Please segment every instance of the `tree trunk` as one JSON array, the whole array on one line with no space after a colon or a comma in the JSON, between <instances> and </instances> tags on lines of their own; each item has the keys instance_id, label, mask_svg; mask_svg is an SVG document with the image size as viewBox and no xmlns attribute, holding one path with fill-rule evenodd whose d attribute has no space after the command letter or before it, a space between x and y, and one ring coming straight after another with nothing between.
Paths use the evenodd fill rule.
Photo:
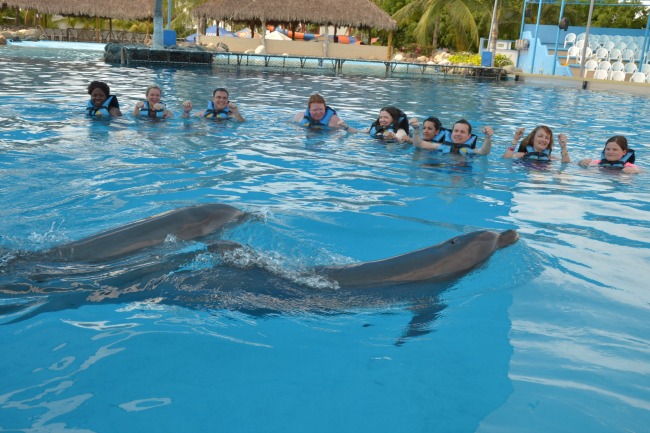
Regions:
<instances>
[{"instance_id":1,"label":"tree trunk","mask_svg":"<svg viewBox=\"0 0 650 433\"><path fill-rule=\"evenodd\" d=\"M440 16L436 16L435 20L433 36L432 42L433 52L437 51L438 46L438 42L440 25Z\"/></svg>"}]
</instances>

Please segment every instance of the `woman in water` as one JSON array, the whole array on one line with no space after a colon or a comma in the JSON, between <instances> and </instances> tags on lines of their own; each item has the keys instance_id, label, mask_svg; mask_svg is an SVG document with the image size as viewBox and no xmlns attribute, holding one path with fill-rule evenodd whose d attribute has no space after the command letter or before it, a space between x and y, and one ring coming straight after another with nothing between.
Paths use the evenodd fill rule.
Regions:
<instances>
[{"instance_id":1,"label":"woman in water","mask_svg":"<svg viewBox=\"0 0 650 433\"><path fill-rule=\"evenodd\" d=\"M435 150L439 148L444 138L445 132L439 119L435 117L429 117L423 121L422 134L420 137L420 126L417 118L412 118L409 122L413 130L413 134L412 143L418 148L430 150Z\"/></svg>"},{"instance_id":2,"label":"woman in water","mask_svg":"<svg viewBox=\"0 0 650 433\"><path fill-rule=\"evenodd\" d=\"M595 159L587 158L580 161L579 165L584 167L595 166L613 169L619 169L624 173L632 174L641 172L640 168L634 164L635 158L634 151L628 147L628 141L624 136L616 135L608 139L602 152L601 159Z\"/></svg>"},{"instance_id":3,"label":"woman in water","mask_svg":"<svg viewBox=\"0 0 650 433\"><path fill-rule=\"evenodd\" d=\"M122 114L119 107L119 103L116 96L110 94L110 88L105 82L97 81L92 81L89 85L87 90L90 97L86 107L86 116L96 118L110 118L110 116L121 116Z\"/></svg>"},{"instance_id":4,"label":"woman in water","mask_svg":"<svg viewBox=\"0 0 650 433\"><path fill-rule=\"evenodd\" d=\"M161 88L155 84L147 87L145 94L146 98L146 101L138 101L135 106L134 110L132 114L137 117L142 116L152 118L159 118L159 119L172 117L173 113L169 110L166 109L165 104L161 102L162 92Z\"/></svg>"},{"instance_id":5,"label":"woman in water","mask_svg":"<svg viewBox=\"0 0 650 433\"><path fill-rule=\"evenodd\" d=\"M553 131L547 126L539 125L519 143L520 141L524 134L525 128L518 128L515 133L511 146L504 152L503 157L507 159L513 158L518 159L545 162L560 159L555 156L551 155L553 144ZM558 134L558 139L561 149L561 162L566 163L570 163L570 158L567 148L567 138L565 134ZM519 144L519 148L515 148Z\"/></svg>"},{"instance_id":6,"label":"woman in water","mask_svg":"<svg viewBox=\"0 0 650 433\"><path fill-rule=\"evenodd\" d=\"M402 142L409 141L409 125L407 116L399 109L395 107L389 106L381 109L379 116L375 122L368 128L362 130L358 130L350 127L343 121L339 121L339 126L348 131L353 132L363 132L368 133L375 138L389 140L394 140Z\"/></svg>"},{"instance_id":7,"label":"woman in water","mask_svg":"<svg viewBox=\"0 0 650 433\"><path fill-rule=\"evenodd\" d=\"M296 114L292 119L292 121L298 123L302 126L312 129L339 129L339 123L342 121L331 107L327 106L323 97L318 94L312 94L309 99L307 107L305 111Z\"/></svg>"}]
</instances>

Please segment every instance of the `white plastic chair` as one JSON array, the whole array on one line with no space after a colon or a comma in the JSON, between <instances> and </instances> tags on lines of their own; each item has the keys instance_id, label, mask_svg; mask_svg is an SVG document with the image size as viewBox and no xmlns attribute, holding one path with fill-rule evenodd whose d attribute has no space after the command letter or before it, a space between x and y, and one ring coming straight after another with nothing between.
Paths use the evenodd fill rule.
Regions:
<instances>
[{"instance_id":1,"label":"white plastic chair","mask_svg":"<svg viewBox=\"0 0 650 433\"><path fill-rule=\"evenodd\" d=\"M580 41L585 39L585 34L584 32L579 34L578 35L576 39L576 41Z\"/></svg>"},{"instance_id":2,"label":"white plastic chair","mask_svg":"<svg viewBox=\"0 0 650 433\"><path fill-rule=\"evenodd\" d=\"M601 47L595 51L595 55L598 60L600 61L609 59L609 51L606 49Z\"/></svg>"},{"instance_id":3,"label":"white plastic chair","mask_svg":"<svg viewBox=\"0 0 650 433\"><path fill-rule=\"evenodd\" d=\"M616 61L621 59L622 58L622 54L620 49L614 48L609 52L609 60L612 61Z\"/></svg>"},{"instance_id":4,"label":"white plastic chair","mask_svg":"<svg viewBox=\"0 0 650 433\"><path fill-rule=\"evenodd\" d=\"M609 78L609 72L605 70L599 69L595 71L594 72L593 78L601 80L605 80Z\"/></svg>"},{"instance_id":5,"label":"white plastic chair","mask_svg":"<svg viewBox=\"0 0 650 433\"><path fill-rule=\"evenodd\" d=\"M584 47L585 43L584 39L576 41L575 46L581 49Z\"/></svg>"},{"instance_id":6,"label":"white plastic chair","mask_svg":"<svg viewBox=\"0 0 650 433\"><path fill-rule=\"evenodd\" d=\"M628 48L628 49L623 50L621 54L621 59L622 61L633 62L634 60L634 52L633 50Z\"/></svg>"},{"instance_id":7,"label":"white plastic chair","mask_svg":"<svg viewBox=\"0 0 650 433\"><path fill-rule=\"evenodd\" d=\"M574 45L576 41L577 35L574 33L568 33L565 38L564 43L564 48L566 48L568 44Z\"/></svg>"},{"instance_id":8,"label":"white plastic chair","mask_svg":"<svg viewBox=\"0 0 650 433\"><path fill-rule=\"evenodd\" d=\"M603 70L608 72L611 70L612 66L610 62L606 60L599 62L597 68L599 70Z\"/></svg>"},{"instance_id":9,"label":"white plastic chair","mask_svg":"<svg viewBox=\"0 0 650 433\"><path fill-rule=\"evenodd\" d=\"M623 38L619 35L615 35L611 37L610 36L610 41L614 42L615 43L620 42L622 39Z\"/></svg>"},{"instance_id":10,"label":"white plastic chair","mask_svg":"<svg viewBox=\"0 0 650 433\"><path fill-rule=\"evenodd\" d=\"M591 48L587 47L586 46L585 56L586 59L590 59L592 56L592 52ZM579 49L578 52L577 60L580 64L582 60L582 49Z\"/></svg>"},{"instance_id":11,"label":"white plastic chair","mask_svg":"<svg viewBox=\"0 0 650 433\"><path fill-rule=\"evenodd\" d=\"M611 65L610 70L613 72L619 71L623 71L625 67L625 66L622 62L618 61L611 63Z\"/></svg>"},{"instance_id":12,"label":"white plastic chair","mask_svg":"<svg viewBox=\"0 0 650 433\"><path fill-rule=\"evenodd\" d=\"M637 72L637 67L635 63L632 62L630 63L625 64L624 69L623 69L625 73L633 74L633 73Z\"/></svg>"},{"instance_id":13,"label":"white plastic chair","mask_svg":"<svg viewBox=\"0 0 650 433\"><path fill-rule=\"evenodd\" d=\"M647 77L645 76L647 75L642 72L635 72L630 78L630 82L641 83L647 82L646 81Z\"/></svg>"},{"instance_id":14,"label":"white plastic chair","mask_svg":"<svg viewBox=\"0 0 650 433\"><path fill-rule=\"evenodd\" d=\"M580 49L576 46L574 45L569 48L567 52L567 60L566 64L568 65L570 61L571 57L572 57L577 60L578 56L580 53Z\"/></svg>"},{"instance_id":15,"label":"white plastic chair","mask_svg":"<svg viewBox=\"0 0 650 433\"><path fill-rule=\"evenodd\" d=\"M640 66L640 72L645 74L648 75L650 74L650 64L644 64Z\"/></svg>"},{"instance_id":16,"label":"white plastic chair","mask_svg":"<svg viewBox=\"0 0 650 433\"><path fill-rule=\"evenodd\" d=\"M625 72L621 70L620 70L612 72L610 78L611 80L616 81L624 81L626 76Z\"/></svg>"},{"instance_id":17,"label":"white plastic chair","mask_svg":"<svg viewBox=\"0 0 650 433\"><path fill-rule=\"evenodd\" d=\"M591 71L593 71L597 69L598 67L598 63L597 61L593 59L590 59L586 61L584 66L586 70Z\"/></svg>"},{"instance_id":18,"label":"white plastic chair","mask_svg":"<svg viewBox=\"0 0 650 433\"><path fill-rule=\"evenodd\" d=\"M633 51L637 50L638 46L636 43L632 42L631 42L629 43L628 43L626 48L631 50Z\"/></svg>"},{"instance_id":19,"label":"white plastic chair","mask_svg":"<svg viewBox=\"0 0 650 433\"><path fill-rule=\"evenodd\" d=\"M615 48L615 44L612 40L608 41L604 44L603 43L603 48L608 49L606 50L610 50L614 48Z\"/></svg>"},{"instance_id":20,"label":"white plastic chair","mask_svg":"<svg viewBox=\"0 0 650 433\"><path fill-rule=\"evenodd\" d=\"M609 36L607 35L599 35L598 40L601 45L602 45L609 41Z\"/></svg>"},{"instance_id":21,"label":"white plastic chair","mask_svg":"<svg viewBox=\"0 0 650 433\"><path fill-rule=\"evenodd\" d=\"M622 39L622 41L626 43L628 45L634 42L634 37L630 36L624 36Z\"/></svg>"},{"instance_id":22,"label":"white plastic chair","mask_svg":"<svg viewBox=\"0 0 650 433\"><path fill-rule=\"evenodd\" d=\"M615 43L615 48L619 49L621 51L625 50L627 48L627 44L621 40L621 41Z\"/></svg>"}]
</instances>

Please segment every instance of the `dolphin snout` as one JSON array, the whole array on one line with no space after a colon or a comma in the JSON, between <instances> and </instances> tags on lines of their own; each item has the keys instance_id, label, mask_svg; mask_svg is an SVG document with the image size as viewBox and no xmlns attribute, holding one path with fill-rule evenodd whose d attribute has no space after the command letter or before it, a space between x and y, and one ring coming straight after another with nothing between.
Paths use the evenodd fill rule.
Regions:
<instances>
[{"instance_id":1,"label":"dolphin snout","mask_svg":"<svg viewBox=\"0 0 650 433\"><path fill-rule=\"evenodd\" d=\"M507 230L501 233L498 240L498 248L502 248L510 245L514 243L518 240L519 236L517 232L516 231L511 229L512 230Z\"/></svg>"}]
</instances>

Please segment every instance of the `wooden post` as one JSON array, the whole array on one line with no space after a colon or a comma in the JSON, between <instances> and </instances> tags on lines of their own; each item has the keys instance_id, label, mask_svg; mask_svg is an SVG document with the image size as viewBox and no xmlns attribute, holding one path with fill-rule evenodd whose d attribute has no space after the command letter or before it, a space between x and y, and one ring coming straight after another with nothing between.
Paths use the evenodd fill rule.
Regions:
<instances>
[{"instance_id":1,"label":"wooden post","mask_svg":"<svg viewBox=\"0 0 650 433\"><path fill-rule=\"evenodd\" d=\"M390 31L388 37L388 44L387 50L388 60L390 60L392 56L392 43L393 35L392 31Z\"/></svg>"}]
</instances>

